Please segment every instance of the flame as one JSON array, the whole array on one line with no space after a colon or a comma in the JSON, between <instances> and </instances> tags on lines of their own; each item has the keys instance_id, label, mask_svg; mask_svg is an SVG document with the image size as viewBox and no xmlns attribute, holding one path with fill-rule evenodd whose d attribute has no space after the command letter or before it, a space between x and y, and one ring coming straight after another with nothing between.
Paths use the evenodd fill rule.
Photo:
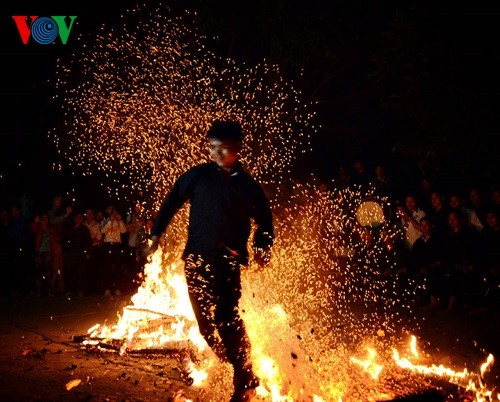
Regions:
<instances>
[{"instance_id":1,"label":"flame","mask_svg":"<svg viewBox=\"0 0 500 402\"><path fill-rule=\"evenodd\" d=\"M377 353L375 349L367 347L368 357L365 361L351 356L351 362L352 362L360 366L375 380L377 380L381 371L382 371L383 367L375 362L376 356L377 358Z\"/></svg>"},{"instance_id":2,"label":"flame","mask_svg":"<svg viewBox=\"0 0 500 402\"><path fill-rule=\"evenodd\" d=\"M480 374L473 372L469 372L466 368L461 371L456 371L443 365L439 365L431 364L430 366L423 364L413 363L410 358L419 358L419 354L416 351L416 337L412 336L410 342L410 349L412 353L412 357L401 357L398 351L394 348L392 357L398 366L405 369L422 374L435 376L446 379L449 382L457 385L463 388L467 392L471 392L475 402L481 402L492 401L494 391L488 388L483 379L484 375L495 359L492 354L489 354L485 362L480 367ZM500 394L497 392L497 399L500 399Z\"/></svg>"},{"instance_id":3,"label":"flame","mask_svg":"<svg viewBox=\"0 0 500 402\"><path fill-rule=\"evenodd\" d=\"M111 326L101 326L97 324L88 330L90 338L107 340L118 339L124 340L120 353L124 354L128 350L145 349L173 344L181 348L191 348L191 343L200 354L209 347L199 332L187 291L187 285L181 267L181 262L171 264L164 270L162 266L163 251L159 247L144 267L145 279L131 299L132 304L124 308L121 314L118 314L118 322Z\"/></svg>"}]
</instances>

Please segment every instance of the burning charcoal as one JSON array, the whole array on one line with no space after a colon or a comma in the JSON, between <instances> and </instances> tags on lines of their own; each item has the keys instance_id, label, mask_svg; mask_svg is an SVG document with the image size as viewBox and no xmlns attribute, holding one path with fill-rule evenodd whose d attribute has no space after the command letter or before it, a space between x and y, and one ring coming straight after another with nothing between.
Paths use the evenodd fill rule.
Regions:
<instances>
[{"instance_id":1,"label":"burning charcoal","mask_svg":"<svg viewBox=\"0 0 500 402\"><path fill-rule=\"evenodd\" d=\"M82 381L79 379L75 379L70 381L65 385L66 390L69 391L73 388L81 384Z\"/></svg>"}]
</instances>

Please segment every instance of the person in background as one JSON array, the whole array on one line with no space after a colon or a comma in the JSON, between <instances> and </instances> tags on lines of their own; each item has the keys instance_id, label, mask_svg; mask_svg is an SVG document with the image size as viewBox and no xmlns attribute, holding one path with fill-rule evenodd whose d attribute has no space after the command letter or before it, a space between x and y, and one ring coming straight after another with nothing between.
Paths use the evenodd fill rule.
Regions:
<instances>
[{"instance_id":1,"label":"person in background","mask_svg":"<svg viewBox=\"0 0 500 402\"><path fill-rule=\"evenodd\" d=\"M141 260L137 258L139 254L138 241L138 235L141 230L144 231L145 221L143 206L138 202L137 202L132 212L128 214L125 222L126 224L128 235L126 252L129 277L127 282L130 286L142 268Z\"/></svg>"},{"instance_id":2,"label":"person in background","mask_svg":"<svg viewBox=\"0 0 500 402\"><path fill-rule=\"evenodd\" d=\"M393 194L392 193L391 183L383 165L377 164L374 170L374 177L372 183L374 187L374 194L381 197L385 197L392 198Z\"/></svg>"},{"instance_id":3,"label":"person in background","mask_svg":"<svg viewBox=\"0 0 500 402\"><path fill-rule=\"evenodd\" d=\"M13 257L12 261L13 265L11 268L13 272L14 293L19 294L27 294L35 290L35 271L34 250L34 236L30 229L29 224L22 214L19 203L14 203L11 208L9 230L9 236L13 249Z\"/></svg>"},{"instance_id":4,"label":"person in background","mask_svg":"<svg viewBox=\"0 0 500 402\"><path fill-rule=\"evenodd\" d=\"M70 217L73 211L73 207L70 205L64 206L64 197L60 194L56 194L52 201L52 207L48 212L49 222L56 229L53 238L53 254L52 270L50 278L50 295L60 294L64 294L65 290L64 275L64 259L61 241L61 234L63 226L68 218Z\"/></svg>"},{"instance_id":5,"label":"person in background","mask_svg":"<svg viewBox=\"0 0 500 402\"><path fill-rule=\"evenodd\" d=\"M102 239L103 235L101 232L99 223L96 219L96 212L92 209L87 209L85 213L85 222L83 223L89 230L92 241L92 248L87 263L87 289L90 294L96 294L105 291L100 284L102 283L101 277L102 271L103 254L102 251Z\"/></svg>"},{"instance_id":6,"label":"person in background","mask_svg":"<svg viewBox=\"0 0 500 402\"><path fill-rule=\"evenodd\" d=\"M115 208L114 204L109 204L106 210L108 216L101 222L101 233L104 235L103 240L104 259L103 264L103 273L104 283L108 286L104 294L109 295L113 292L117 295L121 295L120 287L123 281L127 276L124 270L124 261L122 257L124 250L122 242L122 234L127 232L125 224L121 216Z\"/></svg>"},{"instance_id":7,"label":"person in background","mask_svg":"<svg viewBox=\"0 0 500 402\"><path fill-rule=\"evenodd\" d=\"M443 238L443 261L445 274L444 286L447 291L448 306L448 310L453 310L459 307L466 308L474 307L480 295L482 286L479 268L479 247L480 233L466 225L461 211L452 209L448 214L448 228Z\"/></svg>"},{"instance_id":8,"label":"person in background","mask_svg":"<svg viewBox=\"0 0 500 402\"><path fill-rule=\"evenodd\" d=\"M472 208L467 208L464 201L461 196L457 193L452 193L449 198L450 207L453 209L460 210L464 217L468 226L480 232L482 231L484 227L479 218L475 212Z\"/></svg>"},{"instance_id":9,"label":"person in background","mask_svg":"<svg viewBox=\"0 0 500 402\"><path fill-rule=\"evenodd\" d=\"M64 227L62 233L62 241L64 256L66 262L65 273L65 280L67 292L67 296L75 295L82 296L88 293L88 280L87 263L90 258L92 250L92 238L89 229L84 224L85 218L83 214L77 213Z\"/></svg>"},{"instance_id":10,"label":"person in background","mask_svg":"<svg viewBox=\"0 0 500 402\"><path fill-rule=\"evenodd\" d=\"M6 268L12 267L14 254L14 245L11 238L10 231L10 222L11 218L9 209L5 206L2 206L0 210L0 264L2 275L2 280L0 280L0 296L5 296L14 291L14 285L11 271Z\"/></svg>"},{"instance_id":11,"label":"person in background","mask_svg":"<svg viewBox=\"0 0 500 402\"><path fill-rule=\"evenodd\" d=\"M441 300L445 297L444 281L443 254L443 246L438 238L434 233L434 227L429 217L425 216L420 221L420 225L422 234L414 243L410 253L410 259L413 273L418 285L420 291L418 295L419 301L425 304L425 310L433 310L439 308L441 304Z\"/></svg>"},{"instance_id":12,"label":"person in background","mask_svg":"<svg viewBox=\"0 0 500 402\"><path fill-rule=\"evenodd\" d=\"M360 191L364 192L368 190L368 189L371 184L373 178L371 176L369 172L366 168L364 162L360 159L355 159L353 163L353 167L354 169L351 178L351 184L357 187Z\"/></svg>"},{"instance_id":13,"label":"person in background","mask_svg":"<svg viewBox=\"0 0 500 402\"><path fill-rule=\"evenodd\" d=\"M449 213L451 209L445 201L447 201L443 193L439 190L434 190L431 195L431 209L428 213L432 220L434 225L434 231L437 236L443 237L449 229Z\"/></svg>"},{"instance_id":14,"label":"person in background","mask_svg":"<svg viewBox=\"0 0 500 402\"><path fill-rule=\"evenodd\" d=\"M418 204L417 199L414 195L408 194L405 198L405 206L401 205L397 207L397 213L400 218L400 222L404 232L404 239L407 249L410 251L414 243L422 234L420 223L421 219L427 215L426 211L420 208Z\"/></svg>"},{"instance_id":15,"label":"person in background","mask_svg":"<svg viewBox=\"0 0 500 402\"><path fill-rule=\"evenodd\" d=\"M52 271L54 243L56 234L56 228L50 224L48 214L45 214L41 216L35 216L34 220L30 227L35 236L35 266L36 296L39 297L49 294L50 288L49 282Z\"/></svg>"}]
</instances>

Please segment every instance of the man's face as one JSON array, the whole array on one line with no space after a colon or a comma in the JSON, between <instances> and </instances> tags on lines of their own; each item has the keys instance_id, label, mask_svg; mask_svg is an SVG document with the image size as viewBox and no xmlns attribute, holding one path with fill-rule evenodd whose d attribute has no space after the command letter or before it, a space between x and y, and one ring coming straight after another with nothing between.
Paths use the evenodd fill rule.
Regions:
<instances>
[{"instance_id":1,"label":"man's face","mask_svg":"<svg viewBox=\"0 0 500 402\"><path fill-rule=\"evenodd\" d=\"M226 140L222 141L214 138L209 138L210 150L210 156L213 161L217 163L220 168L230 168L237 162L239 157L238 153L240 149L240 143L232 140Z\"/></svg>"}]
</instances>

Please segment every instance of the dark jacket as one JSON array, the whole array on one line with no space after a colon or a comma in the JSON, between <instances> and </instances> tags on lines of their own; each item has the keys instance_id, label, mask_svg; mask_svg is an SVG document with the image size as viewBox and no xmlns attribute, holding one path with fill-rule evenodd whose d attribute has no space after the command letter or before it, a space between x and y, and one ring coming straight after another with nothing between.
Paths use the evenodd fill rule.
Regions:
<instances>
[{"instance_id":1,"label":"dark jacket","mask_svg":"<svg viewBox=\"0 0 500 402\"><path fill-rule=\"evenodd\" d=\"M190 210L188 238L184 253L184 258L191 254L205 256L216 250L227 247L238 252L246 264L248 257L247 244L251 229L251 219L257 225L252 246L269 250L273 242L274 236L272 215L267 197L257 181L244 171L242 166L238 161L234 173L229 175L222 171L214 162L202 164L192 168L178 178L163 204L152 228L151 235L160 236L164 231L174 215L186 201L190 201Z\"/></svg>"}]
</instances>

